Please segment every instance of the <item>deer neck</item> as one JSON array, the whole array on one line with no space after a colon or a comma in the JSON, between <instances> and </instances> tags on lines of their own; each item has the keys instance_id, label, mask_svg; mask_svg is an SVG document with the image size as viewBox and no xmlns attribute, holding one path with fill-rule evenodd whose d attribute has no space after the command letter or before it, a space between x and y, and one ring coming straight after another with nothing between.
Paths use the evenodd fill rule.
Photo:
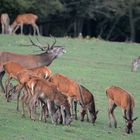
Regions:
<instances>
[{"instance_id":1,"label":"deer neck","mask_svg":"<svg viewBox=\"0 0 140 140\"><path fill-rule=\"evenodd\" d=\"M13 30L17 25L17 22L15 21L14 21L11 26Z\"/></svg>"},{"instance_id":2,"label":"deer neck","mask_svg":"<svg viewBox=\"0 0 140 140\"><path fill-rule=\"evenodd\" d=\"M133 110L132 99L130 95L129 96L129 105L127 111L127 118L131 120L132 120L133 114Z\"/></svg>"},{"instance_id":3,"label":"deer neck","mask_svg":"<svg viewBox=\"0 0 140 140\"><path fill-rule=\"evenodd\" d=\"M38 63L39 63L39 67L40 66L44 65L49 66L56 57L52 54L44 53L42 54L36 55Z\"/></svg>"}]
</instances>

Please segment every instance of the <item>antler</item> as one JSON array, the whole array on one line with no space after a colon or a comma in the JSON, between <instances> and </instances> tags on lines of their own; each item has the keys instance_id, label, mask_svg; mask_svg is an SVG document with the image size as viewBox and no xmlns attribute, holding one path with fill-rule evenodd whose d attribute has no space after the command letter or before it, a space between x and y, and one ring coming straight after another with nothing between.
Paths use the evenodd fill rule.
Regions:
<instances>
[{"instance_id":1,"label":"antler","mask_svg":"<svg viewBox=\"0 0 140 140\"><path fill-rule=\"evenodd\" d=\"M51 46L46 42L48 46L49 47L42 47L43 49L47 49ZM36 35L36 38L39 44L41 44L41 43L38 37ZM44 46L45 46L45 45L44 44Z\"/></svg>"},{"instance_id":2,"label":"antler","mask_svg":"<svg viewBox=\"0 0 140 140\"><path fill-rule=\"evenodd\" d=\"M41 44L39 45L33 42L33 41L29 35L30 42L31 42L33 46L35 46L39 48L43 51L47 51L46 50L45 48L47 47L43 47ZM40 43L40 42L39 41L39 43Z\"/></svg>"},{"instance_id":3,"label":"antler","mask_svg":"<svg viewBox=\"0 0 140 140\"><path fill-rule=\"evenodd\" d=\"M52 48L56 43L56 38L53 36L51 35L49 36L54 38L54 41L50 48Z\"/></svg>"}]
</instances>

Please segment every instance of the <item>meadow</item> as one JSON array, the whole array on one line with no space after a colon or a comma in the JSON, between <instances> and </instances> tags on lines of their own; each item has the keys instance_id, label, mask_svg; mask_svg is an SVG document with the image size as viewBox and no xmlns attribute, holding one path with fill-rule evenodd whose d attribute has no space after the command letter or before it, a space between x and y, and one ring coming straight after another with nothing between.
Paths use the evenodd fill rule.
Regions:
<instances>
[{"instance_id":1,"label":"meadow","mask_svg":"<svg viewBox=\"0 0 140 140\"><path fill-rule=\"evenodd\" d=\"M134 117L140 117L140 69L135 72L131 72L131 63L132 59L140 55L140 45L133 43L127 43L111 42L95 39L88 40L86 39L76 39L60 38L56 38L57 44L65 46L67 53L62 56L54 61L49 67L54 73L61 73L67 76L88 88L94 95L96 104L96 108L99 110L98 117L96 121L95 125L88 122L81 122L80 120L76 121L74 120L70 126L57 125L57 126L52 125L49 117L47 124L43 122L38 121L32 122L27 113L26 118L21 118L21 113L16 111L16 101L14 101L7 103L4 97L2 92L0 90L0 140L55 140L127 140L138 140L140 136L140 118L138 118L134 124L133 128L134 132L133 134L126 134L124 131L125 122L122 116L122 111L119 107L115 110L115 114L117 119L118 125L117 129L108 127L108 116L107 111L108 105L106 96L105 91L106 88L112 85L116 85L121 87L132 93L135 99L136 105L134 112ZM22 44L30 44L28 36L21 36L15 35L11 36L5 35L0 35L0 51L7 51L21 53L25 54L32 53L40 53L36 47L30 46L25 46ZM50 38L44 37L40 37L41 42L44 44L47 42L51 44L53 40Z\"/></svg>"}]
</instances>

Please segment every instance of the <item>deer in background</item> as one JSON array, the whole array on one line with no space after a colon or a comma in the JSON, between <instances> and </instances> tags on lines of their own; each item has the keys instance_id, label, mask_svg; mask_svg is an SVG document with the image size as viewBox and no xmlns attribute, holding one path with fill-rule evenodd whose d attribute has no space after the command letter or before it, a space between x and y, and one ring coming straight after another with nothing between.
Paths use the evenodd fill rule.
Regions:
<instances>
[{"instance_id":1,"label":"deer in background","mask_svg":"<svg viewBox=\"0 0 140 140\"><path fill-rule=\"evenodd\" d=\"M128 134L133 132L132 127L133 127L133 123L137 118L137 117L133 119L132 120L133 114L133 109L135 105L134 99L133 96L123 89L119 87L115 86L112 86L106 89L106 94L108 99L109 107L108 111L109 121L109 125L111 128L111 116L113 119L115 128L117 128L117 123L114 113L115 108L118 106L122 108L123 112L123 116L126 121L126 125L125 130L127 134L128 132Z\"/></svg>"},{"instance_id":2,"label":"deer in background","mask_svg":"<svg viewBox=\"0 0 140 140\"><path fill-rule=\"evenodd\" d=\"M1 19L2 30L2 34L8 34L9 33L8 30L10 22L10 19L7 13L3 13L2 15L1 13L1 17L0 21Z\"/></svg>"},{"instance_id":3,"label":"deer in background","mask_svg":"<svg viewBox=\"0 0 140 140\"><path fill-rule=\"evenodd\" d=\"M136 58L132 61L131 68L132 73L134 71L136 71L140 64L140 56Z\"/></svg>"},{"instance_id":4,"label":"deer in background","mask_svg":"<svg viewBox=\"0 0 140 140\"><path fill-rule=\"evenodd\" d=\"M38 36L39 34L39 29L36 23L36 22L38 18L38 16L34 14L30 13L26 13L28 14L22 14L17 16L12 24L9 29L10 34L11 33L15 33L18 29L19 27L21 30L21 36L23 33L23 27L24 23L26 25L32 25L34 33L35 36L36 32Z\"/></svg>"}]
</instances>

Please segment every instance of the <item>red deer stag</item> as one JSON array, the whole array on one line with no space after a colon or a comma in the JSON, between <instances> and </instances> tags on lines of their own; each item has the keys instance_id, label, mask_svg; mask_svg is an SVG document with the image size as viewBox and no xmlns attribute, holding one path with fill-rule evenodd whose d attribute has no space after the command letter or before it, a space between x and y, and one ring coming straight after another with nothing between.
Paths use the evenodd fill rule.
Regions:
<instances>
[{"instance_id":1,"label":"red deer stag","mask_svg":"<svg viewBox=\"0 0 140 140\"><path fill-rule=\"evenodd\" d=\"M3 13L2 15L1 13L1 20L2 30L2 34L8 34L9 33L8 30L10 22L10 19L7 13Z\"/></svg>"},{"instance_id":2,"label":"red deer stag","mask_svg":"<svg viewBox=\"0 0 140 140\"><path fill-rule=\"evenodd\" d=\"M140 64L140 56L136 58L132 61L131 68L132 73L134 71L136 71Z\"/></svg>"},{"instance_id":3,"label":"red deer stag","mask_svg":"<svg viewBox=\"0 0 140 140\"><path fill-rule=\"evenodd\" d=\"M48 47L42 46L34 43L31 39L30 37L31 44L35 46L43 51L43 53L34 55L33 54L29 54L23 55L25 54L20 54L9 52L0 52L0 65L3 65L1 64L9 61L13 61L18 63L24 67L28 69L31 68L42 66L49 66L53 61L54 60L60 56L67 51L63 48L65 47L59 46L55 46L56 42L56 39L54 42L51 46L49 44ZM3 68L0 68L0 85L2 89L3 92L5 93L2 81L2 79L5 73L6 72L1 69Z\"/></svg>"},{"instance_id":4,"label":"red deer stag","mask_svg":"<svg viewBox=\"0 0 140 140\"><path fill-rule=\"evenodd\" d=\"M39 29L36 23L36 22L38 18L38 16L34 14L30 13L26 13L28 14L24 14L18 15L12 24L9 29L9 32L12 33L12 32L15 33L20 26L21 30L21 34L23 34L23 26L24 24L28 25L32 25L34 33L35 36L36 32L39 36Z\"/></svg>"},{"instance_id":5,"label":"red deer stag","mask_svg":"<svg viewBox=\"0 0 140 140\"><path fill-rule=\"evenodd\" d=\"M133 114L133 109L135 105L133 96L131 95L125 90L119 87L115 86L112 86L106 89L106 94L108 99L109 107L108 111L109 121L109 125L111 128L111 115L114 121L114 125L116 129L117 127L117 123L114 113L114 109L118 106L122 108L124 114L123 115L125 116L123 116L126 121L126 126L125 130L128 134L133 132L132 127L133 127L133 123L137 118L137 117L133 119L132 120Z\"/></svg>"},{"instance_id":6,"label":"red deer stag","mask_svg":"<svg viewBox=\"0 0 140 140\"><path fill-rule=\"evenodd\" d=\"M37 78L32 78L29 84L27 83L28 86L31 85L33 86L33 92L34 90L33 96L30 101L29 106L31 110L31 119L35 120L34 111L35 113L35 104L38 99L40 99L44 101L47 99L49 101L54 101L54 103L58 106L60 106L62 116L63 120L63 124L66 125L70 124L72 120L70 112L70 106L68 102L67 97L58 90L56 85L50 82L43 79ZM54 120L54 118L53 113L51 109L50 104L48 104L48 108L52 119L52 122L55 123ZM32 80L32 84L31 82Z\"/></svg>"}]
</instances>

